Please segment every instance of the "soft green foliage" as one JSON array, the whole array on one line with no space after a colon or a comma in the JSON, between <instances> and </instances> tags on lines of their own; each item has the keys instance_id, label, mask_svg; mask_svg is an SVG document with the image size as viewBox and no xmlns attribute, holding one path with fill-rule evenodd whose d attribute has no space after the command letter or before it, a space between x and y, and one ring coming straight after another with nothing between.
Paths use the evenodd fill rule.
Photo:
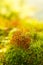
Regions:
<instances>
[{"instance_id":1,"label":"soft green foliage","mask_svg":"<svg viewBox=\"0 0 43 65\"><path fill-rule=\"evenodd\" d=\"M5 55L6 63L6 65L28 65L27 59L26 58L27 54L25 50L24 52L24 50L19 48L15 49L11 47L7 52Z\"/></svg>"},{"instance_id":2,"label":"soft green foliage","mask_svg":"<svg viewBox=\"0 0 43 65\"><path fill-rule=\"evenodd\" d=\"M30 49L30 53L32 50L32 54L30 54L31 59L32 61L32 65L43 65L43 41L38 41L40 40L37 41L33 43L31 43Z\"/></svg>"},{"instance_id":3,"label":"soft green foliage","mask_svg":"<svg viewBox=\"0 0 43 65\"><path fill-rule=\"evenodd\" d=\"M42 41L43 37L43 35L41 39L41 35L43 34L38 35L40 34L37 34L41 32L36 32L38 33L34 32L33 33L31 32L30 31L31 41L31 42L29 46L28 50L24 49L20 47L17 47L11 44L8 44L8 47L6 52L4 54L3 52L1 56L3 57L1 58L0 59L0 65L43 65L43 39Z\"/></svg>"},{"instance_id":4,"label":"soft green foliage","mask_svg":"<svg viewBox=\"0 0 43 65\"><path fill-rule=\"evenodd\" d=\"M21 48L16 48L15 50L14 46L10 46L10 47L5 54L5 65L43 65L43 42L42 44L43 41L39 41L41 42L38 41L37 42L31 43L29 49L26 51ZM41 44L40 45L40 43L41 43Z\"/></svg>"}]
</instances>

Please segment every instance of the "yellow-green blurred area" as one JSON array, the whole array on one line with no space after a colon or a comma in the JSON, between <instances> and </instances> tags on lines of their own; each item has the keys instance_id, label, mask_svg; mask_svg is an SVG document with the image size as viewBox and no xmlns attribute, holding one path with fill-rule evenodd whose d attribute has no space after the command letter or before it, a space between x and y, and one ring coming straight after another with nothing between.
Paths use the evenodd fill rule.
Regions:
<instances>
[{"instance_id":1,"label":"yellow-green blurred area","mask_svg":"<svg viewBox=\"0 0 43 65\"><path fill-rule=\"evenodd\" d=\"M27 0L23 1L25 0L15 0L17 1L13 0L0 0L0 28L11 27L17 26L20 27L25 27L23 26L27 27L32 26L30 27L40 28L38 29L43 28L43 23L40 23L43 21L38 22L40 21L36 18L34 17L31 17L35 14L33 13L39 10L37 8L32 6L33 7L29 7L29 0L25 1Z\"/></svg>"},{"instance_id":2,"label":"yellow-green blurred area","mask_svg":"<svg viewBox=\"0 0 43 65\"><path fill-rule=\"evenodd\" d=\"M35 16L34 18L34 13L40 10L37 9L39 8L37 8L33 6L32 7L30 6L29 8L29 0L0 0L0 65L43 65L43 20L38 20Z\"/></svg>"}]
</instances>

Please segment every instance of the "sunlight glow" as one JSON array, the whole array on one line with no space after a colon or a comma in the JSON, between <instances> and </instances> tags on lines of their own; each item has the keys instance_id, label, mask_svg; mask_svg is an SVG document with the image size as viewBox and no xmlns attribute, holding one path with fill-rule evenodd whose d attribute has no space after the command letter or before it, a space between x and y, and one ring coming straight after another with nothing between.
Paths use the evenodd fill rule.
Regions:
<instances>
[{"instance_id":1,"label":"sunlight glow","mask_svg":"<svg viewBox=\"0 0 43 65\"><path fill-rule=\"evenodd\" d=\"M0 49L0 54L2 51L2 49Z\"/></svg>"},{"instance_id":2,"label":"sunlight glow","mask_svg":"<svg viewBox=\"0 0 43 65\"><path fill-rule=\"evenodd\" d=\"M2 52L6 52L6 48L4 48L3 47Z\"/></svg>"},{"instance_id":3,"label":"sunlight glow","mask_svg":"<svg viewBox=\"0 0 43 65\"><path fill-rule=\"evenodd\" d=\"M1 50L0 48L0 53L5 52L6 52L6 48L2 48Z\"/></svg>"},{"instance_id":4,"label":"sunlight glow","mask_svg":"<svg viewBox=\"0 0 43 65\"><path fill-rule=\"evenodd\" d=\"M4 0L4 2L2 3L4 3L3 7L1 11L2 14L5 14L9 12L10 11L6 11L6 7L4 6L8 6L11 11L16 11L20 13L20 17L22 18L28 16L34 16L35 13L37 9L34 7L30 7L29 2L29 0L22 0L24 1L16 0ZM19 5L21 4L22 1L24 3L22 5L24 6Z\"/></svg>"}]
</instances>

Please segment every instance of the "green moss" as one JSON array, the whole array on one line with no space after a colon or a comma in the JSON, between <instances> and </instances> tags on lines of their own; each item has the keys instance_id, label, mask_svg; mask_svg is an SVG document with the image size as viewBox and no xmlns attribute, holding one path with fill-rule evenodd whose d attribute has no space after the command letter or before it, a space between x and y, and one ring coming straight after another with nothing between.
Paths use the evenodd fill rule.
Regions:
<instances>
[{"instance_id":1,"label":"green moss","mask_svg":"<svg viewBox=\"0 0 43 65\"><path fill-rule=\"evenodd\" d=\"M31 32L32 33L31 31L30 35L31 33L31 38L32 40L28 48L28 50L24 49L20 47L17 47L11 44L12 45L8 44L8 48L6 52L4 53L4 57L0 59L0 63L2 63L0 65L2 64L3 65L43 65L43 40L42 41L39 36L41 35L38 36L37 34L38 33L34 34L35 33L34 31L32 36ZM33 38L36 37L35 39ZM27 34L26 36L28 36ZM24 38L24 40L25 40L25 39ZM34 40L34 41L33 42L33 40ZM8 42L8 41L7 40L7 42ZM3 55L3 54L2 53L2 55ZM1 61L1 59L2 59L2 60ZM42 38L43 39L43 37Z\"/></svg>"},{"instance_id":2,"label":"green moss","mask_svg":"<svg viewBox=\"0 0 43 65\"><path fill-rule=\"evenodd\" d=\"M34 43L31 43L30 48L29 46L28 51L26 51L21 48L16 48L15 50L15 48L11 46L7 51L5 54L5 59L6 65L43 65L43 43L41 41L41 45L39 41L38 41Z\"/></svg>"}]
</instances>

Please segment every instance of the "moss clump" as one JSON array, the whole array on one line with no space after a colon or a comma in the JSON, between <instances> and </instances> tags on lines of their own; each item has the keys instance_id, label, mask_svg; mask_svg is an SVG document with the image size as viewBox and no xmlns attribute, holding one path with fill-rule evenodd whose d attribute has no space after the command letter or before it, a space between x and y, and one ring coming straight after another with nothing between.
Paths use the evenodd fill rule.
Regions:
<instances>
[{"instance_id":1,"label":"moss clump","mask_svg":"<svg viewBox=\"0 0 43 65\"><path fill-rule=\"evenodd\" d=\"M43 65L43 44L41 40L40 42L38 41L34 43L31 43L29 49L28 47L28 51L25 50L19 47L18 49L17 47L15 48L14 46L10 46L10 47L5 54L5 60L6 64L4 65ZM40 43L41 41L41 45Z\"/></svg>"},{"instance_id":2,"label":"moss clump","mask_svg":"<svg viewBox=\"0 0 43 65\"><path fill-rule=\"evenodd\" d=\"M2 58L0 58L0 62L2 65L43 65L43 40L41 40L37 34L34 34L32 35L31 33L30 34L31 37L29 37L29 34L26 33L26 34L21 33L20 31L18 32L18 31L14 32L14 34L12 34L10 39L12 39L10 40L11 41L10 44L9 43L6 45L7 46L7 51L4 54L2 53ZM25 47L25 43L28 46L28 48L27 47ZM31 39L31 42L29 42L29 39ZM20 42L20 45L19 45L19 42ZM28 42L26 42L28 40ZM17 46L15 44L17 44ZM12 37L14 37L12 38ZM37 37L35 38L35 37ZM12 41L11 40L12 40ZM8 42L8 41L7 42ZM8 46L7 45L8 45ZM29 46L28 45L29 45ZM25 49L24 48L25 48Z\"/></svg>"}]
</instances>

